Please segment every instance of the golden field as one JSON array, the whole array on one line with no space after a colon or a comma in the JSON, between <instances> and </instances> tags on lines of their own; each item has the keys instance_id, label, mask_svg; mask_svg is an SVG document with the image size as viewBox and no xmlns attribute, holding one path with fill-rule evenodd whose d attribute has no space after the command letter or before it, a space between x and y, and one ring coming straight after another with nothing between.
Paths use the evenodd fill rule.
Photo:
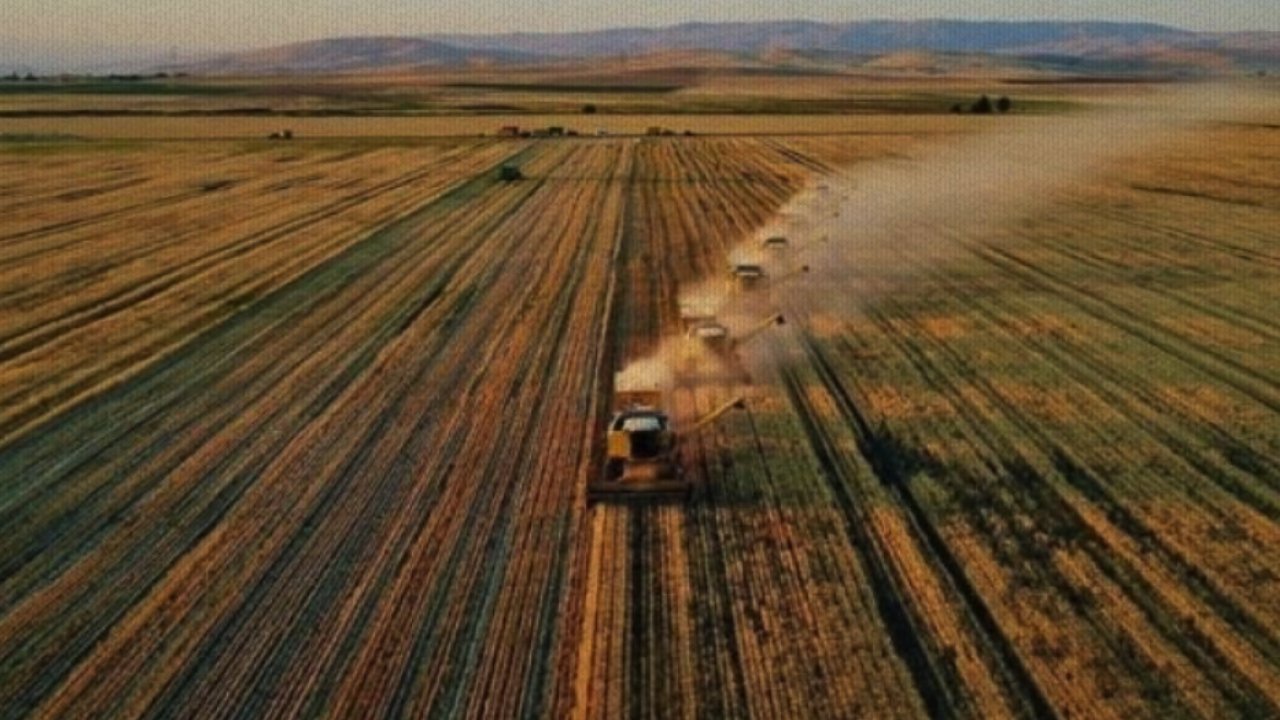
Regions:
<instances>
[{"instance_id":1,"label":"golden field","mask_svg":"<svg viewBox=\"0 0 1280 720\"><path fill-rule=\"evenodd\" d=\"M1107 157L986 222L983 209L889 204L884 190L952 147L1014 127L1052 126L1040 115L981 118L943 114L642 114L389 117L0 117L0 133L37 137L0 142L0 606L0 717L904 717L1269 717L1280 713L1280 255L1280 106L1256 105L1243 120L1194 122ZM680 297L722 279L727 261L781 226L796 243L789 263L814 262L809 292L779 284L749 305L786 313L787 329L752 342L751 378L681 385L668 396L683 424L741 393L747 408L683 440L682 459L696 489L686 505L587 506L584 486L596 473L614 373L680 337ZM623 137L494 139L501 124L607 129ZM1119 90L1075 89L1072 103L1115 104ZM835 196L822 224L803 216L825 192ZM503 184L496 169L516 162L527 179ZM291 144L260 140L282 126L299 134ZM697 136L642 137L655 124ZM919 193L950 198L941 175Z\"/></svg>"}]
</instances>

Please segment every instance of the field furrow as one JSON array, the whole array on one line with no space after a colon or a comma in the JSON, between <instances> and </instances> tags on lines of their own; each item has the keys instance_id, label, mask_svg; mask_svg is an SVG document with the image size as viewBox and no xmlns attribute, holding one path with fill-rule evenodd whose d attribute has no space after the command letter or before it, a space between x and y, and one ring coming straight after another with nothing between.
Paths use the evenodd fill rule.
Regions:
<instances>
[{"instance_id":1,"label":"field furrow","mask_svg":"<svg viewBox=\"0 0 1280 720\"><path fill-rule=\"evenodd\" d=\"M1280 714L1280 379L1280 258L1275 243L1280 135L1222 124L1184 131L1043 189L1029 171L1026 203L981 194L1021 183L948 172L947 147L1022 120L1030 132L1057 119L1014 116L916 121L856 133L493 138L71 143L0 155L0 718L468 717L1259 718ZM601 474L615 390L639 379L662 387L691 493L686 502L586 502L586 483ZM717 352L686 332L680 312L692 299L713 304L736 342ZM767 275L754 291L731 279L731 263L760 263ZM519 165L523 179L499 179L505 164Z\"/></svg>"}]
</instances>

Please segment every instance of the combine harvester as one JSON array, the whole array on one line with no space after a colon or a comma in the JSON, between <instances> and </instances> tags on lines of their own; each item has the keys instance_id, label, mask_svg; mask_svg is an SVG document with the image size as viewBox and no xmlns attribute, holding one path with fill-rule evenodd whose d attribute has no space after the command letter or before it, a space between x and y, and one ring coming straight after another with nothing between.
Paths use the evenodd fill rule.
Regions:
<instances>
[{"instance_id":1,"label":"combine harvester","mask_svg":"<svg viewBox=\"0 0 1280 720\"><path fill-rule=\"evenodd\" d=\"M713 317L694 323L687 327L686 338L718 355L728 351L733 344L728 328L717 322Z\"/></svg>"},{"instance_id":2,"label":"combine harvester","mask_svg":"<svg viewBox=\"0 0 1280 720\"><path fill-rule=\"evenodd\" d=\"M824 234L820 236L799 242L792 242L788 237L780 235L769 236L762 240L760 244L761 248L775 256L790 254L788 251L800 252L825 243L829 242L829 235Z\"/></svg>"},{"instance_id":3,"label":"combine harvester","mask_svg":"<svg viewBox=\"0 0 1280 720\"><path fill-rule=\"evenodd\" d=\"M749 291L757 289L763 285L766 277L765 271L762 265L754 263L735 263L730 266L730 275L737 288L742 291Z\"/></svg>"},{"instance_id":4,"label":"combine harvester","mask_svg":"<svg viewBox=\"0 0 1280 720\"><path fill-rule=\"evenodd\" d=\"M748 342L773 327L785 325L786 321L782 314L774 314L758 324L735 336L723 325L713 319L695 323L686 330L686 338L689 343L690 352L684 356L685 371L682 375L694 378L698 377L699 353L709 354L730 369L730 378L735 382L750 384L752 379L738 354L738 350Z\"/></svg>"},{"instance_id":5,"label":"combine harvester","mask_svg":"<svg viewBox=\"0 0 1280 720\"><path fill-rule=\"evenodd\" d=\"M732 336L727 328L713 319L693 324L686 333L686 337L699 343L707 349L718 355L722 355L736 351L740 346L772 327L786 325L786 318L779 313L771 316L737 336Z\"/></svg>"},{"instance_id":6,"label":"combine harvester","mask_svg":"<svg viewBox=\"0 0 1280 720\"><path fill-rule=\"evenodd\" d=\"M615 377L614 413L607 430L605 467L601 478L588 486L588 499L592 502L611 499L686 499L692 486L684 476L679 457L679 437L673 428L669 414L662 410L664 393L656 387L641 388L625 388L620 377ZM775 314L735 338L711 316L701 315L689 325L685 336L735 369L733 380L751 382L736 353L742 345L772 327L786 324L782 314ZM695 433L717 421L731 410L745 408L745 398L737 396L693 424L686 433ZM696 369L691 369L681 376L696 377Z\"/></svg>"},{"instance_id":7,"label":"combine harvester","mask_svg":"<svg viewBox=\"0 0 1280 720\"><path fill-rule=\"evenodd\" d=\"M739 292L754 292L769 286L776 286L810 272L810 266L806 264L792 271L776 276L770 277L762 265L754 263L736 263L730 266L730 277Z\"/></svg>"},{"instance_id":8,"label":"combine harvester","mask_svg":"<svg viewBox=\"0 0 1280 720\"><path fill-rule=\"evenodd\" d=\"M621 377L615 376L613 415L607 427L605 464L600 477L588 484L588 502L616 500L686 500L691 492L691 484L685 475L680 459L680 436L673 427L670 416L663 408L664 392L657 387L625 387ZM680 305L679 311L687 340L699 351L704 351L733 367L732 379L736 382L751 381L737 353L743 345L772 327L786 325L785 316L775 313L735 337L717 320L713 308L694 303ZM755 290L765 284L766 274L762 264L736 263L730 266L730 273L740 290ZM716 422L731 410L745 408L745 397L737 396L693 424L685 433L694 434ZM685 355L688 365L680 376L697 378L697 355ZM774 283L782 282L809 271L808 265L773 279ZM774 245L786 248L786 239Z\"/></svg>"},{"instance_id":9,"label":"combine harvester","mask_svg":"<svg viewBox=\"0 0 1280 720\"><path fill-rule=\"evenodd\" d=\"M588 501L593 502L613 500L686 500L692 488L681 465L679 447L680 437L673 428L669 415L661 409L663 394L660 389L631 389L614 391L614 415L608 424L606 462L601 478L588 485ZM699 420L684 432L693 434L717 421L731 410L745 408L745 398L737 397Z\"/></svg>"}]
</instances>

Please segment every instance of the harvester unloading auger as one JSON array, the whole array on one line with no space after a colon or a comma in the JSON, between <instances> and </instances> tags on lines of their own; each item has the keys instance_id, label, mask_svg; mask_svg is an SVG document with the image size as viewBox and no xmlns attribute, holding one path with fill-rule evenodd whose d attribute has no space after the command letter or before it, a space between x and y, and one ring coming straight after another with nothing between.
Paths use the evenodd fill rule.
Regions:
<instances>
[{"instance_id":1,"label":"harvester unloading auger","mask_svg":"<svg viewBox=\"0 0 1280 720\"><path fill-rule=\"evenodd\" d=\"M663 394L661 390L616 390L614 397L614 415L608 426L606 460L602 476L588 486L588 501L669 499L686 500L692 488L680 462L680 436L672 426L669 415L661 409ZM682 433L693 434L717 421L731 410L745 407L745 398L737 397L700 419Z\"/></svg>"},{"instance_id":2,"label":"harvester unloading auger","mask_svg":"<svg viewBox=\"0 0 1280 720\"><path fill-rule=\"evenodd\" d=\"M712 317L687 323L685 341L677 366L680 370L677 385L724 381L750 384L752 379L739 353L745 344L773 327L787 324L783 314L774 314L755 325L735 334Z\"/></svg>"},{"instance_id":3,"label":"harvester unloading auger","mask_svg":"<svg viewBox=\"0 0 1280 720\"><path fill-rule=\"evenodd\" d=\"M715 354L723 356L732 353L747 342L773 327L787 324L783 314L777 313L737 335L731 335L728 329L713 318L692 323L686 331L686 337Z\"/></svg>"}]
</instances>

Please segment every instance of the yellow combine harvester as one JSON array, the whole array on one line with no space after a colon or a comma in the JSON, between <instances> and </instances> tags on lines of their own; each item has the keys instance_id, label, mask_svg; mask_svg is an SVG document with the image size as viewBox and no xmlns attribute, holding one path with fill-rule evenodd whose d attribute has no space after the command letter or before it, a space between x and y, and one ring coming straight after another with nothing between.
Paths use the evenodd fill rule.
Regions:
<instances>
[{"instance_id":1,"label":"yellow combine harvester","mask_svg":"<svg viewBox=\"0 0 1280 720\"><path fill-rule=\"evenodd\" d=\"M679 460L679 436L673 428L668 414L661 410L662 394L661 390L624 390L615 393L615 413L608 426L606 441L606 462L601 478L588 486L588 501L616 500L687 499L691 488ZM716 421L730 410L745 407L745 400L739 396L698 421L687 432L694 433Z\"/></svg>"},{"instance_id":2,"label":"yellow combine harvester","mask_svg":"<svg viewBox=\"0 0 1280 720\"><path fill-rule=\"evenodd\" d=\"M718 359L724 369L724 363L731 370L736 381L750 383L750 376L744 368L738 352L744 345L773 327L785 325L786 321L782 313L773 315L735 335L724 325L712 318L689 324L685 333L686 343L680 361L683 375L692 380L705 379L704 370L700 370L703 359L709 356Z\"/></svg>"},{"instance_id":3,"label":"yellow combine harvester","mask_svg":"<svg viewBox=\"0 0 1280 720\"><path fill-rule=\"evenodd\" d=\"M772 327L786 325L785 316L779 313L773 315L735 336L731 336L728 329L714 320L699 323L690 328L686 335L689 339L698 341L706 348L718 354L732 353L742 345L756 337Z\"/></svg>"},{"instance_id":4,"label":"yellow combine harvester","mask_svg":"<svg viewBox=\"0 0 1280 720\"><path fill-rule=\"evenodd\" d=\"M686 346L680 361L682 379L694 382L704 382L711 378L749 384L753 381L738 353L742 346L772 327L786 325L784 315L775 314L737 335L731 334L728 328L714 319L702 320L690 325L686 331ZM708 356L715 358L717 363L709 368L703 361Z\"/></svg>"},{"instance_id":5,"label":"yellow combine harvester","mask_svg":"<svg viewBox=\"0 0 1280 720\"><path fill-rule=\"evenodd\" d=\"M754 290L763 284L766 274L762 265L754 263L735 263L730 266L730 275L737 288L744 291Z\"/></svg>"}]
</instances>

